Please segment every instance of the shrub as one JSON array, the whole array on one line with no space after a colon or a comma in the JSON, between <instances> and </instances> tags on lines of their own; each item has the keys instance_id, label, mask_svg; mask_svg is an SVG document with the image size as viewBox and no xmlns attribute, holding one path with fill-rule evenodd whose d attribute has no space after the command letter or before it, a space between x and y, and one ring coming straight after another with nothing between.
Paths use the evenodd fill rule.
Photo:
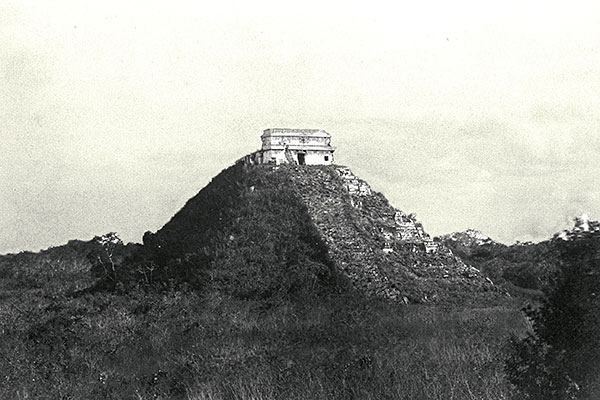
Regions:
<instances>
[{"instance_id":1,"label":"shrub","mask_svg":"<svg viewBox=\"0 0 600 400\"><path fill-rule=\"evenodd\" d=\"M533 324L533 331L522 340L512 338L511 345L512 353L505 364L509 381L515 385L519 398L540 400L585 399L596 399L600 394L598 383L598 371L600 371L600 316L597 311L600 305L598 298L600 291L600 261L598 257L600 246L600 238L591 236L578 240L560 244L562 256L559 271L552 281L545 289L546 299L538 309L529 308L525 311Z\"/></svg>"}]
</instances>

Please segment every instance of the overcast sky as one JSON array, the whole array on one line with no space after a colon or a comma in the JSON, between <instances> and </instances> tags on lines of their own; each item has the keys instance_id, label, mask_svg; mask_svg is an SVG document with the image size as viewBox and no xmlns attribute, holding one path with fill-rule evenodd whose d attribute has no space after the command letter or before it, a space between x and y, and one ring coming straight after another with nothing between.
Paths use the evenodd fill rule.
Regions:
<instances>
[{"instance_id":1,"label":"overcast sky","mask_svg":"<svg viewBox=\"0 0 600 400\"><path fill-rule=\"evenodd\" d=\"M295 6L283 6L278 2L216 2L211 4L139 1L122 2L2 1L0 9L0 253L35 250L116 230L125 241L139 241L146 230L156 231L217 173L259 146L261 130L272 127L322 128L331 133L337 162L348 166L403 211L415 213L433 236L473 227L504 243L544 239L571 225L572 216L585 212L600 219L600 5L571 2L415 2L294 2Z\"/></svg>"}]
</instances>

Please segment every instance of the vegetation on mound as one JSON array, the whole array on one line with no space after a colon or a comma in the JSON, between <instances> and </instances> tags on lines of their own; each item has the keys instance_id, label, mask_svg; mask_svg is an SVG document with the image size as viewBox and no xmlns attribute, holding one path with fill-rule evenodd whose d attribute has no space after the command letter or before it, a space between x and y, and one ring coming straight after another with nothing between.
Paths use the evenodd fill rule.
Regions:
<instances>
[{"instance_id":1,"label":"vegetation on mound","mask_svg":"<svg viewBox=\"0 0 600 400\"><path fill-rule=\"evenodd\" d=\"M144 246L121 267L122 272L114 282L126 286L138 284L187 285L200 290L217 291L242 299L259 299L276 295L282 298L314 296L356 289L366 294L412 302L490 302L496 289L481 276L447 253L427 254L418 245L395 243L393 253L384 253L385 232L395 229L395 210L381 194L375 193L364 196L351 196L334 166L247 166L238 163L220 173L194 197L158 232L144 234Z\"/></svg>"},{"instance_id":2,"label":"vegetation on mound","mask_svg":"<svg viewBox=\"0 0 600 400\"><path fill-rule=\"evenodd\" d=\"M234 165L223 172L193 198L156 234L148 232L144 235L144 245L124 251L102 248L100 253L116 252L120 256L116 261L101 254L92 254L91 261L99 279L93 290L127 291L136 288L188 288L205 292L218 292L241 300L260 299L304 299L351 289L344 278L336 272L327 249L310 218L304 205L286 184L286 175L268 173L268 167L255 167L250 173L240 165Z\"/></svg>"}]
</instances>

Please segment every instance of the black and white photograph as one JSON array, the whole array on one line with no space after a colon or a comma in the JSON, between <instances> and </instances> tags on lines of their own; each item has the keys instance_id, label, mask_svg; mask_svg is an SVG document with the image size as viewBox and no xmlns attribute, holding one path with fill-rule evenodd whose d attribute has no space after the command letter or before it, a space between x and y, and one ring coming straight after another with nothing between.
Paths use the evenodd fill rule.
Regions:
<instances>
[{"instance_id":1,"label":"black and white photograph","mask_svg":"<svg viewBox=\"0 0 600 400\"><path fill-rule=\"evenodd\" d=\"M1 0L0 5L0 400L600 400L600 3L591 1L331 1Z\"/></svg>"}]
</instances>

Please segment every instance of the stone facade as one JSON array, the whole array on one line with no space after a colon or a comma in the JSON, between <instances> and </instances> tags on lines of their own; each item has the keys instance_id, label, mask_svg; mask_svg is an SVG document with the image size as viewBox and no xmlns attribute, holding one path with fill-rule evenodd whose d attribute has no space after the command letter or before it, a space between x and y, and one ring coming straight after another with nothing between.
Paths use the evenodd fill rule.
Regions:
<instances>
[{"instance_id":1,"label":"stone facade","mask_svg":"<svg viewBox=\"0 0 600 400\"><path fill-rule=\"evenodd\" d=\"M292 129L272 128L265 130L261 136L262 144L261 150L244 157L243 161L248 165L261 164L270 164L323 165L332 165L334 156L333 155L335 149L331 144L331 135L324 130L316 129Z\"/></svg>"},{"instance_id":2,"label":"stone facade","mask_svg":"<svg viewBox=\"0 0 600 400\"><path fill-rule=\"evenodd\" d=\"M345 167L337 167L336 171L345 184L346 188L351 195L367 196L372 194L371 189L369 185L365 182L359 179L353 174L349 168Z\"/></svg>"},{"instance_id":3,"label":"stone facade","mask_svg":"<svg viewBox=\"0 0 600 400\"><path fill-rule=\"evenodd\" d=\"M435 253L438 249L438 245L432 239L429 234L425 232L421 223L416 220L416 214L410 214L408 215L403 212L398 210L394 215L394 219L396 227L396 235L397 239L405 242L422 244L426 253Z\"/></svg>"}]
</instances>

